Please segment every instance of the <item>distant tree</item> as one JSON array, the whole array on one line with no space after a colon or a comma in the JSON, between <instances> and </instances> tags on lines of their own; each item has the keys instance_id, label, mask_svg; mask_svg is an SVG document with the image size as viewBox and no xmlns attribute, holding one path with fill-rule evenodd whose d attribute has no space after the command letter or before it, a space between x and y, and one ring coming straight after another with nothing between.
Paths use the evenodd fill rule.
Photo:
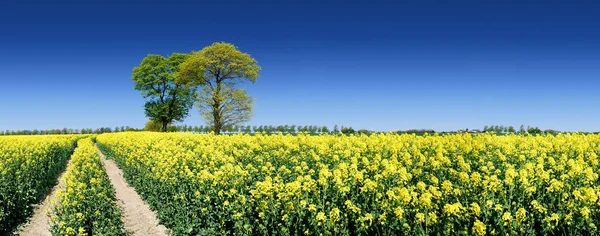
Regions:
<instances>
[{"instance_id":1,"label":"distant tree","mask_svg":"<svg viewBox=\"0 0 600 236\"><path fill-rule=\"evenodd\" d=\"M322 128L322 132L324 133L328 133L331 131L329 131L327 126L323 126Z\"/></svg>"},{"instance_id":2,"label":"distant tree","mask_svg":"<svg viewBox=\"0 0 600 236\"><path fill-rule=\"evenodd\" d=\"M274 126L270 125L269 124L267 132L268 134L272 134L273 133L275 129Z\"/></svg>"},{"instance_id":3,"label":"distant tree","mask_svg":"<svg viewBox=\"0 0 600 236\"><path fill-rule=\"evenodd\" d=\"M334 125L333 133L338 133L339 132L337 123L336 125Z\"/></svg>"},{"instance_id":4,"label":"distant tree","mask_svg":"<svg viewBox=\"0 0 600 236\"><path fill-rule=\"evenodd\" d=\"M162 128L161 124L153 120L149 120L145 123L144 130L147 131L160 132Z\"/></svg>"},{"instance_id":5,"label":"distant tree","mask_svg":"<svg viewBox=\"0 0 600 236\"><path fill-rule=\"evenodd\" d=\"M296 125L290 125L289 130L288 132L291 133L296 133Z\"/></svg>"},{"instance_id":6,"label":"distant tree","mask_svg":"<svg viewBox=\"0 0 600 236\"><path fill-rule=\"evenodd\" d=\"M355 130L351 127L347 127L349 128L342 128L341 132L345 134L351 134L355 133Z\"/></svg>"},{"instance_id":7,"label":"distant tree","mask_svg":"<svg viewBox=\"0 0 600 236\"><path fill-rule=\"evenodd\" d=\"M526 132L525 127L524 129L524 125L521 125L519 130L519 134L520 133L522 134Z\"/></svg>"},{"instance_id":8,"label":"distant tree","mask_svg":"<svg viewBox=\"0 0 600 236\"><path fill-rule=\"evenodd\" d=\"M145 112L146 116L160 124L163 132L167 131L167 126L176 121L182 121L187 116L192 105L195 87L182 84L176 81L174 75L179 71L180 65L189 55L185 54L174 53L170 57L166 58L161 55L151 54L144 58L139 66L134 68L132 79L135 83L135 89L141 91L144 98L149 99L145 105Z\"/></svg>"},{"instance_id":9,"label":"distant tree","mask_svg":"<svg viewBox=\"0 0 600 236\"><path fill-rule=\"evenodd\" d=\"M543 133L551 134L554 135L558 133L558 131L550 129L546 129L548 130L544 130Z\"/></svg>"},{"instance_id":10,"label":"distant tree","mask_svg":"<svg viewBox=\"0 0 600 236\"><path fill-rule=\"evenodd\" d=\"M231 125L240 124L249 121L252 115L253 104L253 100L243 89L235 88L235 85L245 80L255 83L261 69L256 60L249 55L238 50L233 44L225 43L215 43L198 52L194 52L181 66L181 70L178 74L179 80L184 82L189 85L200 85L204 88L197 94L197 105L201 112L202 117L210 123L214 128L216 134L220 134L223 128Z\"/></svg>"},{"instance_id":11,"label":"distant tree","mask_svg":"<svg viewBox=\"0 0 600 236\"><path fill-rule=\"evenodd\" d=\"M529 127L527 131L527 133L532 134L541 134L542 132L538 127L532 128L533 127Z\"/></svg>"},{"instance_id":12,"label":"distant tree","mask_svg":"<svg viewBox=\"0 0 600 236\"><path fill-rule=\"evenodd\" d=\"M509 132L507 133L515 133L515 130L513 126L509 126L507 131Z\"/></svg>"}]
</instances>

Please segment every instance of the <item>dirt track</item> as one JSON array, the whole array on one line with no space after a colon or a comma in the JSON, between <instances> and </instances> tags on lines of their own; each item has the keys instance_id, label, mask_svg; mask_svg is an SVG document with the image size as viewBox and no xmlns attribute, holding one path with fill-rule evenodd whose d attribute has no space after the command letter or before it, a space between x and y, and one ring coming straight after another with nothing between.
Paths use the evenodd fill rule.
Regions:
<instances>
[{"instance_id":1,"label":"dirt track","mask_svg":"<svg viewBox=\"0 0 600 236\"><path fill-rule=\"evenodd\" d=\"M158 220L157 216L141 198L137 193L133 187L129 186L123 177L122 171L113 160L107 160L104 154L98 149L98 153L102 158L104 166L113 186L114 186L116 194L116 198L119 206L122 210L124 216L123 220L126 230L132 233L132 235L145 235L149 236L160 235L167 235L168 229L162 225L158 224Z\"/></svg>"},{"instance_id":2,"label":"dirt track","mask_svg":"<svg viewBox=\"0 0 600 236\"><path fill-rule=\"evenodd\" d=\"M23 236L50 236L50 217L46 212L52 214L52 201L58 201L56 194L59 189L64 189L64 183L62 177L65 172L66 168L59 174L58 179L59 183L52 188L50 192L42 202L34 207L33 215L29 220L29 222L19 229L16 234ZM70 158L66 165L69 166Z\"/></svg>"}]
</instances>

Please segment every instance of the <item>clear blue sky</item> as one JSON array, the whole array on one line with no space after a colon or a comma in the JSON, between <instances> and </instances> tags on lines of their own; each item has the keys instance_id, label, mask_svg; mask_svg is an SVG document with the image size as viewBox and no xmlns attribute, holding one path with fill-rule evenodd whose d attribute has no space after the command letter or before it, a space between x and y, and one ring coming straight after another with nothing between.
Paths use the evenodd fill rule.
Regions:
<instances>
[{"instance_id":1,"label":"clear blue sky","mask_svg":"<svg viewBox=\"0 0 600 236\"><path fill-rule=\"evenodd\" d=\"M283 1L269 2L247 1L199 1L195 4L135 2L127 3L84 4L79 1L48 3L9 0L0 2L0 129L32 129L130 126L142 127L145 120L142 96L132 88L131 71L149 53L167 54L199 50L217 41L229 42L255 57L263 68L256 84L245 86L256 100L254 116L250 124L342 125L377 130L400 130L418 128L442 130L471 129L493 124L518 126L522 124L562 130L600 131L600 3L576 1L358 1ZM203 124L195 107L185 123L195 125Z\"/></svg>"}]
</instances>

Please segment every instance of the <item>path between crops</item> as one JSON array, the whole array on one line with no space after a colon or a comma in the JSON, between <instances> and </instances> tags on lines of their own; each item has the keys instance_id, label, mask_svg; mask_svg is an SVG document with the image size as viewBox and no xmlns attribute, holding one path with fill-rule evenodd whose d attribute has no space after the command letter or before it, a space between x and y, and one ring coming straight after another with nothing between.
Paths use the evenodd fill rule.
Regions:
<instances>
[{"instance_id":1,"label":"path between crops","mask_svg":"<svg viewBox=\"0 0 600 236\"><path fill-rule=\"evenodd\" d=\"M137 193L134 188L128 185L123 176L122 170L117 167L116 163L112 160L108 160L104 154L98 149L98 153L102 159L104 166L113 186L114 186L118 204L123 212L124 218L123 220L126 230L130 232L134 235L154 236L155 235L167 235L167 228L159 223L157 216L141 198Z\"/></svg>"},{"instance_id":2,"label":"path between crops","mask_svg":"<svg viewBox=\"0 0 600 236\"><path fill-rule=\"evenodd\" d=\"M52 207L52 201L59 201L56 195L58 190L64 189L65 185L62 177L66 171L66 167L58 176L58 183L53 187L49 193L42 202L34 206L33 214L28 223L24 225L17 230L16 234L22 236L51 236L50 229L50 221L51 219L49 214L53 214ZM71 159L69 158L66 166L68 167Z\"/></svg>"}]
</instances>

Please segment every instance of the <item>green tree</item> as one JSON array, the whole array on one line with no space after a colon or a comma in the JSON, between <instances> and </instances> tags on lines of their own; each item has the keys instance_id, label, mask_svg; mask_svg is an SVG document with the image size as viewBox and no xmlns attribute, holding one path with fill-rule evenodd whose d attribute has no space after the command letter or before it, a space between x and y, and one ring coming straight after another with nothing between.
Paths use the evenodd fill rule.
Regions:
<instances>
[{"instance_id":1,"label":"green tree","mask_svg":"<svg viewBox=\"0 0 600 236\"><path fill-rule=\"evenodd\" d=\"M202 117L213 127L215 134L219 134L227 127L249 121L252 115L253 99L242 89L235 88L235 85L244 81L249 81L255 83L261 69L256 60L249 55L238 50L233 44L225 43L215 43L197 52L194 52L185 62L181 64L181 70L177 74L178 80L192 86L203 86L197 97L197 105L200 110Z\"/></svg>"},{"instance_id":2,"label":"green tree","mask_svg":"<svg viewBox=\"0 0 600 236\"><path fill-rule=\"evenodd\" d=\"M519 131L519 133L523 134L524 132L525 134L525 130L524 125L521 125Z\"/></svg>"},{"instance_id":3,"label":"green tree","mask_svg":"<svg viewBox=\"0 0 600 236\"><path fill-rule=\"evenodd\" d=\"M189 55L187 54L173 53L170 57L166 58L161 55L151 54L144 58L140 65L134 68L132 79L135 83L135 89L141 91L144 98L149 99L145 105L145 115L151 119L161 124L161 131L166 132L168 125L176 121L182 121L188 114L193 102L195 87L182 84L177 82L174 76L179 70L180 65Z\"/></svg>"},{"instance_id":4,"label":"green tree","mask_svg":"<svg viewBox=\"0 0 600 236\"><path fill-rule=\"evenodd\" d=\"M509 126L508 128L508 132L511 133L515 133L515 130L513 126Z\"/></svg>"}]
</instances>

